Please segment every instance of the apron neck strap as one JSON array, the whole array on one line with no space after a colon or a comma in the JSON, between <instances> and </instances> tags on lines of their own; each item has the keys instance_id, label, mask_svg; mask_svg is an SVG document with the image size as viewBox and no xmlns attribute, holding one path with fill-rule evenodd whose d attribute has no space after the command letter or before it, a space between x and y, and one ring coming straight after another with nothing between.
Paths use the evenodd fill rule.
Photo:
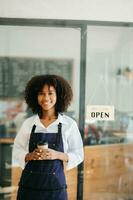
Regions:
<instances>
[{"instance_id":1,"label":"apron neck strap","mask_svg":"<svg viewBox=\"0 0 133 200\"><path fill-rule=\"evenodd\" d=\"M62 124L60 122L58 125L58 132L56 138L56 148L60 143L60 142L62 135L61 137L62 131Z\"/></svg>"},{"instance_id":2,"label":"apron neck strap","mask_svg":"<svg viewBox=\"0 0 133 200\"><path fill-rule=\"evenodd\" d=\"M35 123L32 128L31 133L32 135L35 131L36 127Z\"/></svg>"},{"instance_id":3,"label":"apron neck strap","mask_svg":"<svg viewBox=\"0 0 133 200\"><path fill-rule=\"evenodd\" d=\"M61 134L62 124L60 122L58 125L58 133Z\"/></svg>"}]
</instances>

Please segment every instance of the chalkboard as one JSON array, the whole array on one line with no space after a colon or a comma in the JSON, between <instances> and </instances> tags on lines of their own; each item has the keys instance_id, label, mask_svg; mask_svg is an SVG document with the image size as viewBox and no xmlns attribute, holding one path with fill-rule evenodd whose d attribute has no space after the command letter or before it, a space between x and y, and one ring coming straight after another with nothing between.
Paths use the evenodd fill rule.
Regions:
<instances>
[{"instance_id":1,"label":"chalkboard","mask_svg":"<svg viewBox=\"0 0 133 200\"><path fill-rule=\"evenodd\" d=\"M73 60L71 59L54 59L34 58L13 57L0 57L0 97L18 97L23 94L25 86L28 81L32 76L42 74L54 74L62 76L72 84L72 75L73 69L72 71L73 64Z\"/></svg>"}]
</instances>

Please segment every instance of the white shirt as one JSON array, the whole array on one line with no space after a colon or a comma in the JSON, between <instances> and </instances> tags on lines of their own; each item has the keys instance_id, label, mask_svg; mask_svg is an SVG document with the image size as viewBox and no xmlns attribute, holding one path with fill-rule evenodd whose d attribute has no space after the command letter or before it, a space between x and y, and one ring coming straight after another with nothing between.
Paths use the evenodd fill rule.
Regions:
<instances>
[{"instance_id":1,"label":"white shirt","mask_svg":"<svg viewBox=\"0 0 133 200\"><path fill-rule=\"evenodd\" d=\"M24 168L25 164L25 157L28 152L29 145L29 141L32 128L35 123L36 127L35 132L53 133L57 133L58 129L58 126L59 122L62 123L62 136L64 148L64 153L67 153L69 159L67 163L66 169L68 170L74 167L75 167L82 162L84 157L82 140L78 127L75 121L71 118L63 114L64 115L59 114L57 120L52 123L46 128L41 122L38 115L35 115L26 119L22 125L14 141L13 152L13 162L17 163L22 169Z\"/></svg>"}]
</instances>

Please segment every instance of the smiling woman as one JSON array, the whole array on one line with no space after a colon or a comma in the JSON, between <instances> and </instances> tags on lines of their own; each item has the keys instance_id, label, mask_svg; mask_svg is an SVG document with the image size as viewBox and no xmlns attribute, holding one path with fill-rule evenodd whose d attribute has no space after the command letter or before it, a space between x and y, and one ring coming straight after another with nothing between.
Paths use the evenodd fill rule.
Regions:
<instances>
[{"instance_id":1,"label":"smiling woman","mask_svg":"<svg viewBox=\"0 0 133 200\"><path fill-rule=\"evenodd\" d=\"M55 199L62 200L68 200L66 187L67 188L63 165L65 161L68 169L74 168L83 161L83 146L82 141L76 122L71 118L63 114L64 111L66 111L72 99L73 95L71 87L67 81L63 78L59 76L55 75L40 75L32 78L28 83L25 90L25 99L27 104L32 110L35 115L25 120L22 126L15 139L14 143L13 156L18 162L21 167L24 168L20 180L17 198L17 200L23 200L28 199L37 200L35 199L42 200L46 199L55 200ZM48 143L48 148L38 148L38 143Z\"/></svg>"}]
</instances>

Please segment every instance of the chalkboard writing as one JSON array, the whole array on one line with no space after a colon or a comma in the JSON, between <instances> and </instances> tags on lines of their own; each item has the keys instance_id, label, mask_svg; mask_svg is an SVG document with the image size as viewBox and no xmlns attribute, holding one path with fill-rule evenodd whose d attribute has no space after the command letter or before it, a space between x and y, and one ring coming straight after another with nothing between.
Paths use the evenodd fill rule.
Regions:
<instances>
[{"instance_id":1,"label":"chalkboard writing","mask_svg":"<svg viewBox=\"0 0 133 200\"><path fill-rule=\"evenodd\" d=\"M36 58L32 58L12 57L0 57L0 97L18 97L23 94L25 86L28 81L32 76L42 74L55 74L63 76L65 79L69 81L69 83L72 83L72 69L73 61L70 59L52 59Z\"/></svg>"}]
</instances>

